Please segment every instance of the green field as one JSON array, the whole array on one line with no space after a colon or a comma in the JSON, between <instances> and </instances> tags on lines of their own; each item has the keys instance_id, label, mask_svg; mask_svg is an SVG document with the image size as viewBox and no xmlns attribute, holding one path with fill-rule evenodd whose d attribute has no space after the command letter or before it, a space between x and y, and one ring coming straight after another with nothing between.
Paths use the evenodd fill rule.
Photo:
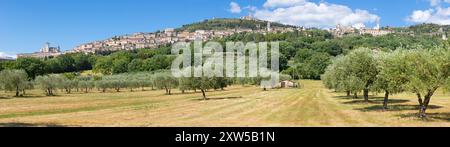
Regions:
<instances>
[{"instance_id":1,"label":"green field","mask_svg":"<svg viewBox=\"0 0 450 147\"><path fill-rule=\"evenodd\" d=\"M353 99L326 89L320 81L302 81L304 87L300 89L278 89L263 91L257 87L250 86L246 87L238 86L230 87L223 91L213 91L208 93L209 100L201 100L201 93L180 94L177 90L174 95L164 95L163 91L112 92L102 93L98 92L66 94L60 91L56 97L46 97L39 89L28 92L30 96L22 98L12 98L13 93L0 93L0 126L123 126L127 127L142 126L228 126L232 127L245 126L260 126L264 127L277 126L403 126L450 126L450 95L439 91L432 100L428 120L423 120L416 117L417 109L417 103L413 94L405 94L392 96L389 111L383 112L381 107L382 97L373 96L370 103L364 103L362 99Z\"/></svg>"}]
</instances>

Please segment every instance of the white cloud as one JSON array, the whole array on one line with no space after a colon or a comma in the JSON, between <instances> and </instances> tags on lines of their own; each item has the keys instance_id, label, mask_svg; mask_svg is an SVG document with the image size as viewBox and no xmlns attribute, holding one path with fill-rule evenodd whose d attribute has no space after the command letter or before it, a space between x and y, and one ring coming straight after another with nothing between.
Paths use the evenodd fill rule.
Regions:
<instances>
[{"instance_id":1,"label":"white cloud","mask_svg":"<svg viewBox=\"0 0 450 147\"><path fill-rule=\"evenodd\" d=\"M433 7L441 5L441 3L450 3L450 0L429 0L431 6L433 6Z\"/></svg>"},{"instance_id":2,"label":"white cloud","mask_svg":"<svg viewBox=\"0 0 450 147\"><path fill-rule=\"evenodd\" d=\"M433 6L438 6L440 4L440 0L428 0L430 1L430 5Z\"/></svg>"},{"instance_id":3,"label":"white cloud","mask_svg":"<svg viewBox=\"0 0 450 147\"><path fill-rule=\"evenodd\" d=\"M257 10L257 7L253 6L248 6L246 7L243 8L252 12Z\"/></svg>"},{"instance_id":4,"label":"white cloud","mask_svg":"<svg viewBox=\"0 0 450 147\"><path fill-rule=\"evenodd\" d=\"M333 27L339 24L351 26L358 24L374 23L379 21L380 17L365 10L358 9L354 10L344 5L333 4L329 3L318 3L310 2L303 0L293 0L288 2L284 0L280 0L276 3L275 0L267 0L264 6L265 8L256 10L252 13L256 18L288 24L295 25L310 27ZM266 7L271 6L270 9Z\"/></svg>"},{"instance_id":5,"label":"white cloud","mask_svg":"<svg viewBox=\"0 0 450 147\"><path fill-rule=\"evenodd\" d=\"M411 16L408 17L408 21L417 23L421 23L429 21L432 16L432 14L434 10L433 9L429 9L427 10L417 10L412 13Z\"/></svg>"},{"instance_id":6,"label":"white cloud","mask_svg":"<svg viewBox=\"0 0 450 147\"><path fill-rule=\"evenodd\" d=\"M425 10L417 10L413 11L411 15L407 17L407 21L414 23L431 23L443 25L450 25L450 7L442 7L442 3L450 3L450 0L430 0L430 5L434 8L432 8Z\"/></svg>"},{"instance_id":7,"label":"white cloud","mask_svg":"<svg viewBox=\"0 0 450 147\"><path fill-rule=\"evenodd\" d=\"M228 10L232 13L241 13L242 9L241 11L241 8L239 4L235 2L231 2L230 5L230 10Z\"/></svg>"},{"instance_id":8,"label":"white cloud","mask_svg":"<svg viewBox=\"0 0 450 147\"><path fill-rule=\"evenodd\" d=\"M295 5L303 4L307 1L305 0L267 0L264 4L263 6L266 8L284 7L287 7Z\"/></svg>"},{"instance_id":9,"label":"white cloud","mask_svg":"<svg viewBox=\"0 0 450 147\"><path fill-rule=\"evenodd\" d=\"M12 55L2 52L0 52L0 57L4 58L7 57L16 58L16 55Z\"/></svg>"}]
</instances>

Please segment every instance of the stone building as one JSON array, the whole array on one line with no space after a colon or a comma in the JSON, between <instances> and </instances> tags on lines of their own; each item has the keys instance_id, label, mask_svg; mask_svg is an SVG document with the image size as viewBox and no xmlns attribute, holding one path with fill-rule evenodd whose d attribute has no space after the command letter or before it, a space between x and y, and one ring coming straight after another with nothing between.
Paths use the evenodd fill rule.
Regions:
<instances>
[{"instance_id":1,"label":"stone building","mask_svg":"<svg viewBox=\"0 0 450 147\"><path fill-rule=\"evenodd\" d=\"M62 54L59 46L57 47L52 47L51 48L50 43L47 42L40 50L39 52L31 53L18 54L17 57L20 58L32 57L37 58L41 58L54 57L58 56Z\"/></svg>"}]
</instances>

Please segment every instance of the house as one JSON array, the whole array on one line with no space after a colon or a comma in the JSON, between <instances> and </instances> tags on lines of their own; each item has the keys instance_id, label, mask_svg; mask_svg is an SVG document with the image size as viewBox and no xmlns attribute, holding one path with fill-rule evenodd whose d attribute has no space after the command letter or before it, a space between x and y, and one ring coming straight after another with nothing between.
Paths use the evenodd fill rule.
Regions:
<instances>
[{"instance_id":1,"label":"house","mask_svg":"<svg viewBox=\"0 0 450 147\"><path fill-rule=\"evenodd\" d=\"M297 87L297 84L291 81L281 81L278 85L279 88L293 88Z\"/></svg>"}]
</instances>

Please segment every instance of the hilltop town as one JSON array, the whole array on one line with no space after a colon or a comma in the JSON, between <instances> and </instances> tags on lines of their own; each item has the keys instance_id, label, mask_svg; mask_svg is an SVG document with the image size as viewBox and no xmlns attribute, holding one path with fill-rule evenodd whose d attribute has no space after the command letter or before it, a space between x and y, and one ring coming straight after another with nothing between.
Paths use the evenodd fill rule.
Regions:
<instances>
[{"instance_id":1,"label":"hilltop town","mask_svg":"<svg viewBox=\"0 0 450 147\"><path fill-rule=\"evenodd\" d=\"M260 25L255 29L240 26L235 28L213 29L207 30L203 29L199 29L191 31L187 29L183 30L173 29L175 28L169 28L159 31L152 33L135 33L130 35L118 36L113 37L106 40L93 42L81 45L68 52L72 53L94 53L98 51L103 51L132 50L144 48L154 48L162 45L171 44L178 42L205 41L210 40L214 38L221 38L232 35L238 33L246 33L250 32L267 34L265 33L287 32L304 29L301 27L297 27L285 26L281 27L271 26L272 22L259 20L245 17L241 19L244 20L253 21L261 23L262 22L266 24L264 27Z\"/></svg>"},{"instance_id":2,"label":"hilltop town","mask_svg":"<svg viewBox=\"0 0 450 147\"><path fill-rule=\"evenodd\" d=\"M44 47L39 52L27 54L19 54L17 58L28 57L32 57L41 58L58 56L62 54L71 53L94 53L102 51L108 51L131 50L146 48L155 48L162 45L172 44L178 42L204 41L213 39L214 38L221 38L239 33L259 33L263 34L272 33L281 33L306 30L304 27L285 25L278 23L256 19L250 16L246 16L239 19L216 19L216 18L199 23L196 24L186 25L179 29L171 28L167 28L163 30L151 33L146 33L140 32L129 35L117 36L104 40L96 41L80 45L72 49L65 52L61 52L59 47L51 47L49 43L46 43ZM374 36L386 35L392 33L392 30L388 30L380 29L379 24L375 29L362 28L358 28L347 26L339 25L335 28L327 30L336 37L341 37L347 34L352 34L359 32L360 35L365 34L370 34ZM209 24L213 27L195 26L199 24Z\"/></svg>"}]
</instances>

